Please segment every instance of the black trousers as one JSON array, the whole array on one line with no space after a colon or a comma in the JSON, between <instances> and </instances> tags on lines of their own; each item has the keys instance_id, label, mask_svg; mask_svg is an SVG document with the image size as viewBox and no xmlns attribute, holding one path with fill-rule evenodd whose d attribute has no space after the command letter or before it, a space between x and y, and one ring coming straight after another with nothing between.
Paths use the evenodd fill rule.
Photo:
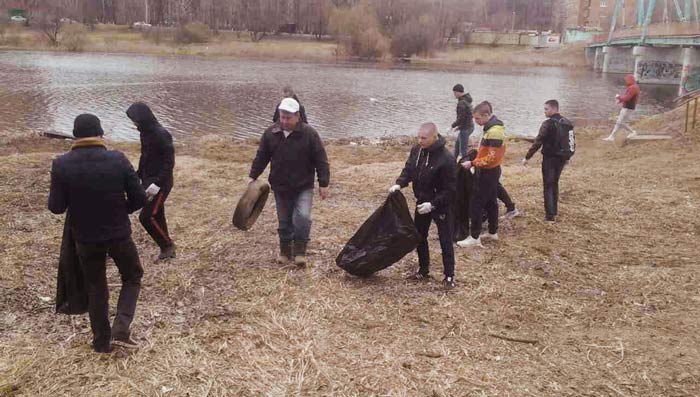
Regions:
<instances>
[{"instance_id":1,"label":"black trousers","mask_svg":"<svg viewBox=\"0 0 700 397\"><path fill-rule=\"evenodd\" d=\"M139 216L140 223L161 249L174 245L169 235L165 213L164 204L169 194L169 190L162 189L156 196L145 204Z\"/></svg>"},{"instance_id":2,"label":"black trousers","mask_svg":"<svg viewBox=\"0 0 700 397\"><path fill-rule=\"evenodd\" d=\"M559 180L567 160L560 157L552 156L544 156L542 163L543 186L544 194L544 204L546 216L549 218L557 216L558 214Z\"/></svg>"},{"instance_id":3,"label":"black trousers","mask_svg":"<svg viewBox=\"0 0 700 397\"><path fill-rule=\"evenodd\" d=\"M417 247L417 252L419 260L419 272L424 275L429 274L430 257L429 252L428 237L431 224L434 221L437 226L439 239L442 251L443 272L446 277L454 277L455 260L453 243L452 239L453 235L453 216L450 209L442 213L433 212L426 214L420 214L415 211L414 218L415 226L422 238Z\"/></svg>"},{"instance_id":4,"label":"black trousers","mask_svg":"<svg viewBox=\"0 0 700 397\"><path fill-rule=\"evenodd\" d=\"M503 202L506 207L506 212L510 212L515 210L515 205L508 193L501 183L499 181L497 189L497 198L502 202Z\"/></svg>"},{"instance_id":5,"label":"black trousers","mask_svg":"<svg viewBox=\"0 0 700 397\"><path fill-rule=\"evenodd\" d=\"M476 239L480 236L482 229L482 214L485 209L489 225L489 233L495 234L498 230L498 189L501 172L501 166L491 169L478 169L475 173L474 191L472 195L470 206L471 236Z\"/></svg>"},{"instance_id":6,"label":"black trousers","mask_svg":"<svg viewBox=\"0 0 700 397\"><path fill-rule=\"evenodd\" d=\"M122 241L88 244L77 242L76 246L87 288L89 317L93 334L93 347L97 350L103 349L109 345L111 338L128 338L130 334L130 326L133 320L140 289L143 272L136 247L131 238ZM106 276L106 255L113 258L121 276L122 285L118 301L116 315L111 329L109 322L109 293Z\"/></svg>"}]
</instances>

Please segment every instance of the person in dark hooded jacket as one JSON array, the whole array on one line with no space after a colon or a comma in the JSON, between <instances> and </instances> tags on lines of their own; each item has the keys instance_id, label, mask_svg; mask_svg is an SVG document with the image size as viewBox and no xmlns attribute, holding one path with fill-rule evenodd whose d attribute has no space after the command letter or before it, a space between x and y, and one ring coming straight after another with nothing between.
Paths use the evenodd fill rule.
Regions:
<instances>
[{"instance_id":1,"label":"person in dark hooded jacket","mask_svg":"<svg viewBox=\"0 0 700 397\"><path fill-rule=\"evenodd\" d=\"M453 94L457 100L456 113L457 117L455 121L452 125L452 128L459 131L455 144L454 153L455 158L464 158L468 150L469 137L473 133L474 129L472 106L472 98L470 94L464 92L464 87L460 84L458 84L453 87Z\"/></svg>"},{"instance_id":2,"label":"person in dark hooded jacket","mask_svg":"<svg viewBox=\"0 0 700 397\"><path fill-rule=\"evenodd\" d=\"M171 135L157 120L150 108L145 103L137 102L130 106L126 112L128 117L133 121L140 133L141 153L137 173L148 196L148 201L141 212L139 218L140 222L159 247L161 251L158 257L159 261L175 257L175 246L169 234L165 214L164 204L173 186L174 148Z\"/></svg>"},{"instance_id":3,"label":"person in dark hooded jacket","mask_svg":"<svg viewBox=\"0 0 700 397\"><path fill-rule=\"evenodd\" d=\"M428 278L430 261L429 256L428 236L431 222L436 222L442 253L444 278L443 283L447 288L455 287L454 274L455 264L453 242L453 207L456 190L456 178L455 159L445 146L446 141L438 132L434 123L425 123L420 128L418 135L418 144L413 147L403 170L393 186L389 190L390 194L397 191L411 183L416 200L417 206L414 218L415 225L422 238L417 248L417 252L419 260L419 270L409 278L417 280L424 280Z\"/></svg>"}]
</instances>

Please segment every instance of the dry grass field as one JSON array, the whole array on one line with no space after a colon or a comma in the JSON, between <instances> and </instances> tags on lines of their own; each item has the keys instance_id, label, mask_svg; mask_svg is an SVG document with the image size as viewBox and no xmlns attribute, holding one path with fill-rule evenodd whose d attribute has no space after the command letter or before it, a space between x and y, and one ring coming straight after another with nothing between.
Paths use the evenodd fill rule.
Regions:
<instances>
[{"instance_id":1,"label":"dry grass field","mask_svg":"<svg viewBox=\"0 0 700 397\"><path fill-rule=\"evenodd\" d=\"M485 249L457 249L456 290L442 289L440 251L433 226L431 240L433 282L413 283L403 278L417 267L415 253L367 280L346 275L333 261L345 242L381 202L400 171L409 148L407 139L377 143L326 142L332 166L331 200L315 202L309 267L301 270L273 263L277 247L275 205L271 199L255 227L244 233L231 226L232 211L243 190L255 145L218 137L197 138L177 145L175 186L167 206L171 232L178 246L178 259L154 263L157 249L133 217L134 235L145 270L142 293L132 331L143 347L134 353L93 354L88 317L55 315L53 305L63 217L50 214L46 208L51 158L69 149L69 142L5 134L0 139L0 396L661 396L700 396L700 276L698 272L700 173L698 132L665 141L610 144L600 141L607 130L579 130L579 151L562 176L559 223L544 223L539 160L525 169L517 163L527 149L526 143L510 143L502 181L526 216L502 223L500 242L487 244ZM108 271L113 308L120 282L114 265ZM136 161L139 147L130 144L110 143ZM676 129L678 114L669 114L665 126Z\"/></svg>"}]
</instances>

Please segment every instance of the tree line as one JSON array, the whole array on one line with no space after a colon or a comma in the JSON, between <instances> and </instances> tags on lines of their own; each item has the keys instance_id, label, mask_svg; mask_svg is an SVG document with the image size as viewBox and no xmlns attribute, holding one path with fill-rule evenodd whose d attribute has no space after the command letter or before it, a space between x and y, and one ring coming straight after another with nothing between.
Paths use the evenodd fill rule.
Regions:
<instances>
[{"instance_id":1,"label":"tree line","mask_svg":"<svg viewBox=\"0 0 700 397\"><path fill-rule=\"evenodd\" d=\"M203 25L215 33L222 29L249 33L252 40L257 41L269 35L281 33L298 33L312 35L319 39L331 35L342 42L349 55L373 58L389 52L398 57L429 52L465 32L479 27L497 30L524 29L561 31L564 18L562 14L564 0L13 0L0 0L0 4L7 8L22 8L31 20L58 21L62 20L77 21L89 26L99 23L111 23L125 25L143 22L156 26L181 27L191 24Z\"/></svg>"}]
</instances>

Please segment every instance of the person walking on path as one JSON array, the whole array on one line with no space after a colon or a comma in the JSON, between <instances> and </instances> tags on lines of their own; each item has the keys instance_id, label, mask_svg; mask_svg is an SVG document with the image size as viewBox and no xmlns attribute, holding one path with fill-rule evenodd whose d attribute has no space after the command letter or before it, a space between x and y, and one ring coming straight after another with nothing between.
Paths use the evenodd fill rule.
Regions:
<instances>
[{"instance_id":1,"label":"person walking on path","mask_svg":"<svg viewBox=\"0 0 700 397\"><path fill-rule=\"evenodd\" d=\"M622 106L615 125L610 135L602 140L607 141L614 141L616 134L620 128L626 129L629 133L626 138L628 139L636 136L637 132L629 125L629 121L639 102L640 90L633 74L629 74L624 77L626 87L627 85L626 92L622 95L616 95L616 101Z\"/></svg>"}]
</instances>

